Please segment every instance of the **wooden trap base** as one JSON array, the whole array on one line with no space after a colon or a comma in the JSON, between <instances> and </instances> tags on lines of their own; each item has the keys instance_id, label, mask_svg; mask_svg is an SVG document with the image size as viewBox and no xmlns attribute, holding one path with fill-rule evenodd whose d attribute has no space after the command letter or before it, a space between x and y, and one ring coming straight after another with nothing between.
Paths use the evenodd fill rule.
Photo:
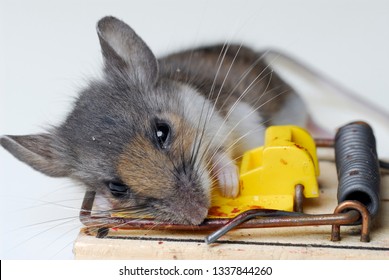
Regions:
<instances>
[{"instance_id":1,"label":"wooden trap base","mask_svg":"<svg viewBox=\"0 0 389 280\"><path fill-rule=\"evenodd\" d=\"M337 242L330 241L331 226L319 226L274 228L240 229L234 230L228 233L212 245L207 245L204 241L204 237L211 233L202 231L140 230L109 230L108 234L100 239L96 237L97 229L82 228L74 246L75 259L389 259L389 176L383 176L381 186L381 206L380 211L372 225L370 234L371 242L360 242L360 226L341 226L341 241ZM337 188L337 182L335 165L327 162L321 162L320 191L320 198L307 200L304 204L304 212L312 214L332 214L337 204L336 196Z\"/></svg>"}]
</instances>

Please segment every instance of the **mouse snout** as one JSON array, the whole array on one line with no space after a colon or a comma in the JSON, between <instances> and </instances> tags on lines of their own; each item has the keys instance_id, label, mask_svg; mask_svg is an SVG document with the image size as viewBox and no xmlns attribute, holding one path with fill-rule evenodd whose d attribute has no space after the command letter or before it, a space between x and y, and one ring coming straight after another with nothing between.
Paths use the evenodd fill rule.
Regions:
<instances>
[{"instance_id":1,"label":"mouse snout","mask_svg":"<svg viewBox=\"0 0 389 280\"><path fill-rule=\"evenodd\" d=\"M181 224L186 224L197 225L203 222L207 215L210 204L210 196L208 192L208 188L203 188L201 184L195 180L183 182L180 180L173 189L170 197L164 199L162 208L164 215L163 219L167 219L170 222Z\"/></svg>"},{"instance_id":2,"label":"mouse snout","mask_svg":"<svg viewBox=\"0 0 389 280\"><path fill-rule=\"evenodd\" d=\"M207 205L203 205L203 203L198 203L195 201L187 201L181 200L171 206L171 209L175 217L174 219L173 217L173 223L181 223L186 224L197 225L201 224L206 217L208 213L208 209Z\"/></svg>"}]
</instances>

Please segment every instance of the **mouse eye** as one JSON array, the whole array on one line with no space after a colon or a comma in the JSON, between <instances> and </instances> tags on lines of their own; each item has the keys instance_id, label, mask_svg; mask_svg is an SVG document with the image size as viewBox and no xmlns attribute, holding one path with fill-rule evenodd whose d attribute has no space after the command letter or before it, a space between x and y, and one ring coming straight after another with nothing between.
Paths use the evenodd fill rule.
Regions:
<instances>
[{"instance_id":1,"label":"mouse eye","mask_svg":"<svg viewBox=\"0 0 389 280\"><path fill-rule=\"evenodd\" d=\"M157 123L156 126L156 131L155 131L157 139L159 146L163 149L167 148L170 137L171 130L169 125L166 123Z\"/></svg>"},{"instance_id":2,"label":"mouse eye","mask_svg":"<svg viewBox=\"0 0 389 280\"><path fill-rule=\"evenodd\" d=\"M126 185L114 182L110 182L108 185L108 186L110 190L112 195L116 197L122 197L128 194L128 187Z\"/></svg>"}]
</instances>

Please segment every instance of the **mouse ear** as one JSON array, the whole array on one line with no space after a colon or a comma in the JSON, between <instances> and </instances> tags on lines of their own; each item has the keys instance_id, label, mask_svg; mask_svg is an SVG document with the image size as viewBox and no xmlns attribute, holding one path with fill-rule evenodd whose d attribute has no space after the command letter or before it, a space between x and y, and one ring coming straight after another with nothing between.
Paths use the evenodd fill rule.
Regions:
<instances>
[{"instance_id":1,"label":"mouse ear","mask_svg":"<svg viewBox=\"0 0 389 280\"><path fill-rule=\"evenodd\" d=\"M33 168L51 177L64 177L70 174L69 168L66 168L61 159L60 154L54 146L53 141L53 136L47 132L46 134L42 134L21 136L4 136L0 137L0 144L14 156L21 161L29 165Z\"/></svg>"},{"instance_id":2,"label":"mouse ear","mask_svg":"<svg viewBox=\"0 0 389 280\"><path fill-rule=\"evenodd\" d=\"M115 73L118 69L121 73L124 70L127 74L138 82L145 85L155 84L158 72L158 64L156 59L152 52L140 37L135 33L133 29L123 22L113 17L103 17L97 24L97 30L103 55L105 61L106 71L109 73Z\"/></svg>"}]
</instances>

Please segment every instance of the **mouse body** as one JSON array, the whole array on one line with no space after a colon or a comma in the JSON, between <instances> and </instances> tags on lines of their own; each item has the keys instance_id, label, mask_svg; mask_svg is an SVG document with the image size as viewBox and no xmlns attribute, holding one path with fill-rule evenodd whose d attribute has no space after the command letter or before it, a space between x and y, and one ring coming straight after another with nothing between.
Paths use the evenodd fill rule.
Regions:
<instances>
[{"instance_id":1,"label":"mouse body","mask_svg":"<svg viewBox=\"0 0 389 280\"><path fill-rule=\"evenodd\" d=\"M0 144L17 158L39 171L52 177L69 177L94 190L108 206L109 211L133 210L147 214L161 221L180 224L200 224L207 215L212 199L211 194L212 188L217 187L225 197L236 197L239 192L239 180L236 162L244 151L259 146L263 143L264 131L268 125L285 124L307 125L308 117L306 106L297 93L274 72L264 60L264 54L241 45L223 44L186 50L168 55L157 59L145 42L125 23L115 17L105 17L96 24L104 62L102 77L91 81L80 93L71 112L62 123L41 134L18 136L5 135L0 138Z\"/></svg>"}]
</instances>

